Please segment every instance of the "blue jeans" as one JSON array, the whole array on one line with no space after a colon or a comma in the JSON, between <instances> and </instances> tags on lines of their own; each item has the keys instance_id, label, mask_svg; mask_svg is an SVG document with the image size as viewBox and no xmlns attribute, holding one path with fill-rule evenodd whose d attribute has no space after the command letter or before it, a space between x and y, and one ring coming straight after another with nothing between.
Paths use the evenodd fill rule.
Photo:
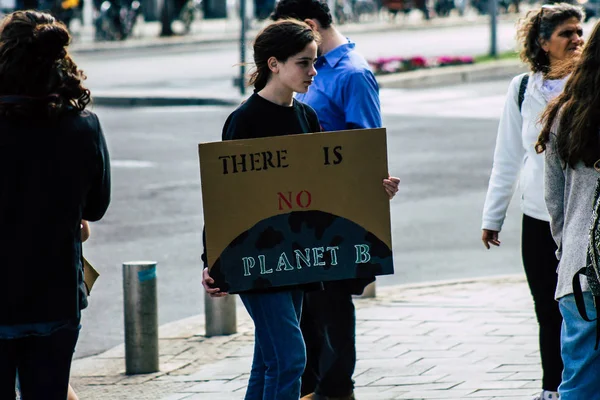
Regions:
<instances>
[{"instance_id":1,"label":"blue jeans","mask_svg":"<svg viewBox=\"0 0 600 400\"><path fill-rule=\"evenodd\" d=\"M79 328L78 324L70 324L44 336L31 336L14 339L0 339L0 399L14 399L16 374L18 369L21 395L23 400L37 399L52 400L62 400L66 399L69 381L70 368L74 350L79 334Z\"/></svg>"},{"instance_id":2,"label":"blue jeans","mask_svg":"<svg viewBox=\"0 0 600 400\"><path fill-rule=\"evenodd\" d=\"M301 377L306 363L306 350L300 327L300 323L303 295L303 291L297 290L268 293L261 293L239 294L255 325L255 341L254 356L245 400L298 400L300 396Z\"/></svg>"},{"instance_id":3,"label":"blue jeans","mask_svg":"<svg viewBox=\"0 0 600 400\"><path fill-rule=\"evenodd\" d=\"M562 382L558 389L562 400L575 400L598 399L600 395L600 385L599 381L600 371L600 350L594 350L596 333L596 321L588 322L582 319L577 309L573 294L559 298L559 305L563 320L561 339L561 352L564 364ZM592 319L596 317L596 311L594 306L593 297L590 292L584 292L584 297L588 318Z\"/></svg>"}]
</instances>

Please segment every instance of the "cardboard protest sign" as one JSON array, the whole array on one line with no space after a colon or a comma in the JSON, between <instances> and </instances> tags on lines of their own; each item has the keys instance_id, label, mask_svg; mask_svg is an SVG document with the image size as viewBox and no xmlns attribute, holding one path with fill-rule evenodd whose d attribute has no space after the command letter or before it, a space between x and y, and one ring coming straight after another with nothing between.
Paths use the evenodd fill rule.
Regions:
<instances>
[{"instance_id":1,"label":"cardboard protest sign","mask_svg":"<svg viewBox=\"0 0 600 400\"><path fill-rule=\"evenodd\" d=\"M210 273L221 290L233 293L270 287L380 275L393 273L389 200L381 181L388 176L386 130L382 128L274 137L200 144L199 151L208 263Z\"/></svg>"}]
</instances>

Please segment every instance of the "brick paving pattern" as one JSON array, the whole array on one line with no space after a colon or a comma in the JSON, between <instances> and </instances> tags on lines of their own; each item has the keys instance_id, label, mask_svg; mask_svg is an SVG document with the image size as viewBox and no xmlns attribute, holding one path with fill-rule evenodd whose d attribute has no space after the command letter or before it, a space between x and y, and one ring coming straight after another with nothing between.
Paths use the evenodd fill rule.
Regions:
<instances>
[{"instance_id":1,"label":"brick paving pattern","mask_svg":"<svg viewBox=\"0 0 600 400\"><path fill-rule=\"evenodd\" d=\"M539 392L541 372L537 341L537 326L527 285L521 275L468 281L380 288L376 299L357 299L357 344L356 395L359 400L424 399L527 399ZM204 338L203 316L193 317L161 328L160 350L161 373L132 376L124 375L124 353L122 345L101 355L75 361L72 373L72 384L82 399L225 400L242 399L250 369L253 340L252 324L243 310L238 311L238 333L232 336Z\"/></svg>"}]
</instances>

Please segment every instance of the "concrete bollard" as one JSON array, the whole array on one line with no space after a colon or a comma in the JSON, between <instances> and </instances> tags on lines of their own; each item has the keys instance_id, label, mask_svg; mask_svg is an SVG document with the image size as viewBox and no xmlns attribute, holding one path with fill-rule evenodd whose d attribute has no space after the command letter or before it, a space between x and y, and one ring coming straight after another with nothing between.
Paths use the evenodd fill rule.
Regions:
<instances>
[{"instance_id":1,"label":"concrete bollard","mask_svg":"<svg viewBox=\"0 0 600 400\"><path fill-rule=\"evenodd\" d=\"M375 298L376 296L376 281L373 282L366 286L361 296L359 297L366 298Z\"/></svg>"},{"instance_id":2,"label":"concrete bollard","mask_svg":"<svg viewBox=\"0 0 600 400\"><path fill-rule=\"evenodd\" d=\"M205 291L205 333L206 337L229 335L237 332L236 309L236 299L233 295L217 298L211 298Z\"/></svg>"},{"instance_id":3,"label":"concrete bollard","mask_svg":"<svg viewBox=\"0 0 600 400\"><path fill-rule=\"evenodd\" d=\"M150 261L136 261L123 263L124 318L125 332L125 353L126 371L127 375L150 373L159 371L158 328L156 262Z\"/></svg>"}]
</instances>

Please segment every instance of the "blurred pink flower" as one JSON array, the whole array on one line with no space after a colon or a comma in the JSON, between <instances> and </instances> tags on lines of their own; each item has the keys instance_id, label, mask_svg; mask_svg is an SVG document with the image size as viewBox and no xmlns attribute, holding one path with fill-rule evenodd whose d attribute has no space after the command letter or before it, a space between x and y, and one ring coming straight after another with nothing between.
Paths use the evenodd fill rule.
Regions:
<instances>
[{"instance_id":1,"label":"blurred pink flower","mask_svg":"<svg viewBox=\"0 0 600 400\"><path fill-rule=\"evenodd\" d=\"M416 56L408 58L397 56L390 57L381 57L375 60L370 60L368 61L372 69L375 74L385 74L403 72L418 69L438 67L453 65L471 64L475 62L473 57L467 56L443 56L428 58L421 56Z\"/></svg>"}]
</instances>

